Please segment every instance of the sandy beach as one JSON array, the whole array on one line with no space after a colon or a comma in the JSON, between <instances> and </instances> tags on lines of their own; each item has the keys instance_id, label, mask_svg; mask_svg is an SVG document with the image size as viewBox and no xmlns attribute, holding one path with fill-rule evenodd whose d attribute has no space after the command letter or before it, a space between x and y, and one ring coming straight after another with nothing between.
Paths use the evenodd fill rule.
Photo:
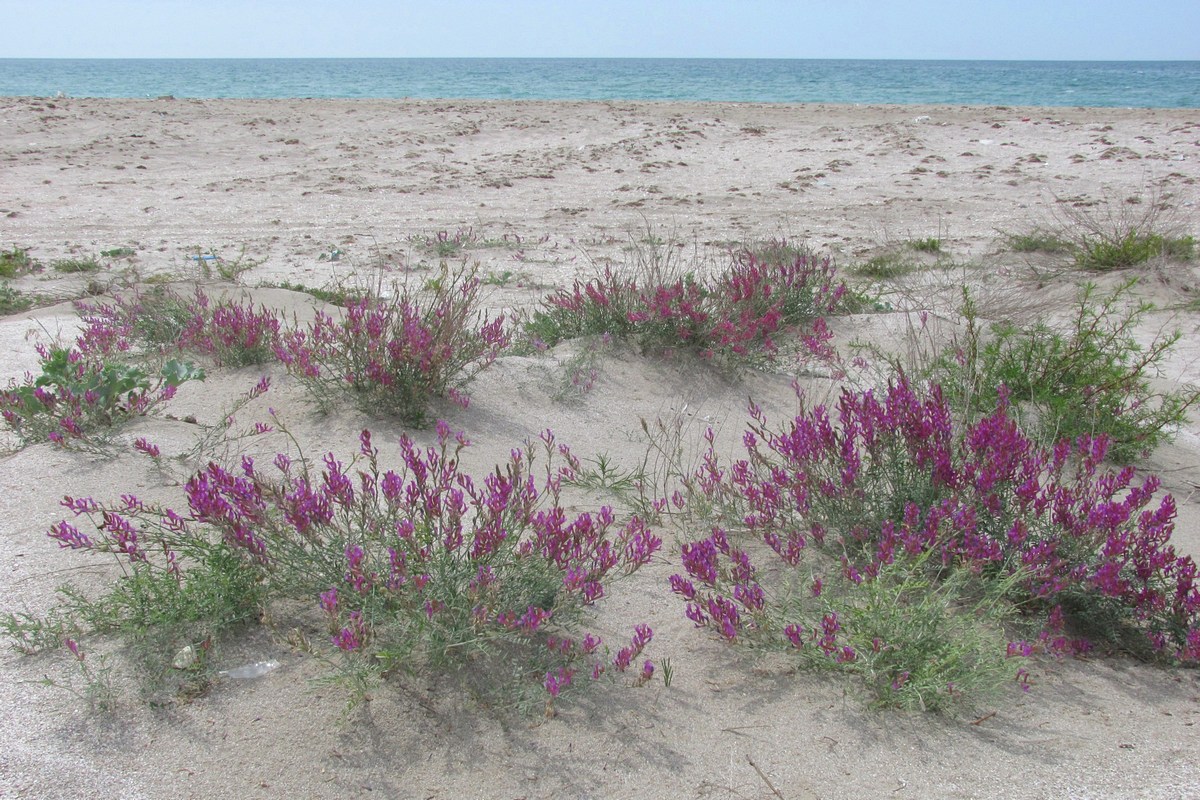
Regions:
<instances>
[{"instance_id":1,"label":"sandy beach","mask_svg":"<svg viewBox=\"0 0 1200 800\"><path fill-rule=\"evenodd\" d=\"M913 240L938 238L943 251L901 284L875 287L888 311L831 320L839 346L863 340L899 351L910 313L926 311L951 325L964 283L977 292L985 318L1056 319L1088 278L1109 287L1137 273L1139 294L1160 308L1145 319L1139 341L1176 327L1184 334L1157 380L1165 387L1200 387L1200 270L1196 262L1085 276L1060 257L1011 252L1007 236L1160 208L1159 222L1177 235L1200 237L1200 110L463 101L131 100L0 98L0 251L20 247L42 263L127 248L96 274L42 272L18 278L12 286L53 299L30 312L0 318L0 380L18 380L38 363L33 343L74 335L72 299L149 280L200 281L305 319L316 301L277 285L361 286L442 260L478 262L493 312L533 308L545 292L654 250L703 271L737 245L784 238L831 257L860 286L850 268ZM649 656L675 665L671 687L598 684L569 698L552 719L498 717L430 678L378 691L364 708L344 717L338 689L313 685L323 667L264 629L221 652L222 669L273 659L280 666L259 679L220 679L201 697L156 708L131 692L112 715L92 713L81 699L40 682L69 666L66 654L0 652L0 796L42 798L822 798L1186 798L1200 795L1200 674L1107 657L1036 661L1033 691L1013 690L966 719L869 709L846 683L729 647L691 625L665 583L678 566L678 533L665 532L663 554L599 605L597 625L618 631L643 620L656 629ZM382 450L404 431L402 424L352 411L322 417L280 365L213 370L204 384L186 384L161 415L136 420L121 430L115 459L35 445L0 455L0 611L45 612L65 579L98 589L113 575L47 539L63 494L114 498L125 492L176 503L182 489L132 450L135 437L151 437L170 458L190 452L198 423L212 424L267 371L274 383L267 398L243 412L250 425L272 407L310 452L355 453L360 429L371 427ZM730 454L741 440L750 396L776 421L796 411L787 370L732 377L618 348L604 351L588 392L562 388L576 349L567 342L542 356L504 356L472 384L470 408L439 404L435 411L472 438L463 461L478 475L548 427L577 454L634 466L644 451L638 420L675 422L695 441L710 424ZM1200 555L1200 423L1193 420L1137 468L1159 474L1180 508L1174 539L1179 552ZM226 282L192 257L206 254L229 266Z\"/></svg>"}]
</instances>

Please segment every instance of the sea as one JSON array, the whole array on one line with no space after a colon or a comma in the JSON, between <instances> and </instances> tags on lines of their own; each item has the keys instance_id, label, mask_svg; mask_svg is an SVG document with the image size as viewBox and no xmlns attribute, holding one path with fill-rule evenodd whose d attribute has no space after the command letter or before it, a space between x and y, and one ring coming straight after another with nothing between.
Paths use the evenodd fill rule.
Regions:
<instances>
[{"instance_id":1,"label":"sea","mask_svg":"<svg viewBox=\"0 0 1200 800\"><path fill-rule=\"evenodd\" d=\"M542 59L538 58L332 59L188 59L0 59L0 96L251 98L419 98L553 100L717 101L771 103L916 104L1200 108L1200 61L987 61L768 59Z\"/></svg>"}]
</instances>

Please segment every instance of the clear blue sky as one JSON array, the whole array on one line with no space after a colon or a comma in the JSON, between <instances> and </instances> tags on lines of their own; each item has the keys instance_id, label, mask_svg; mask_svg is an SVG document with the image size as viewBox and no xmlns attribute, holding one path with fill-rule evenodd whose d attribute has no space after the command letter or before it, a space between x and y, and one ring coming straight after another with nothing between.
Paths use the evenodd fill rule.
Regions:
<instances>
[{"instance_id":1,"label":"clear blue sky","mask_svg":"<svg viewBox=\"0 0 1200 800\"><path fill-rule=\"evenodd\" d=\"M827 0L818 3L801 0L519 0L255 0L0 0L4 37L0 57L426 57L449 56L873 58L1148 60L1200 60L1200 0Z\"/></svg>"}]
</instances>

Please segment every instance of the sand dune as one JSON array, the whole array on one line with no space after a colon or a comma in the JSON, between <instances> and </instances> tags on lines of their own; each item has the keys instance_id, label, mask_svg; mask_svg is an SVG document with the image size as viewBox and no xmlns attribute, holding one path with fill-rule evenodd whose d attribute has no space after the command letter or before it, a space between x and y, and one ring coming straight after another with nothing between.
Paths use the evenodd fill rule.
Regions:
<instances>
[{"instance_id":1,"label":"sand dune","mask_svg":"<svg viewBox=\"0 0 1200 800\"><path fill-rule=\"evenodd\" d=\"M1132 214L1162 202L1161 222L1200 236L1200 110L792 106L729 104L242 100L0 99L0 248L23 247L43 262L120 247L135 251L93 276L40 273L14 284L65 302L0 320L0 379L16 379L37 363L30 341L72 332L70 303L89 280L115 286L132 276L218 281L190 256L211 252L245 268L232 288L290 314L312 315L311 297L261 284L364 285L400 268L437 264L439 232L451 260L468 259L496 278L486 301L492 309L528 308L544 291L652 251L705 269L732 243L787 237L852 266L908 240L938 237L947 255L886 297L896 311L835 321L839 343L861 338L896 347L907 306L950 318L964 282L984 298L985 316L1053 319L1068 303L1081 276L1053 259L1006 251L1004 235L1071 223L1074 214ZM599 685L572 698L549 721L496 718L432 678L379 692L364 710L343 718L338 690L312 688L321 666L264 633L237 643L221 656L229 666L275 658L280 668L252 681L223 680L191 702L156 709L132 697L109 717L38 681L67 665L59 655L0 654L0 795L19 797L373 797L1186 798L1200 794L1200 680L1194 670L1168 671L1119 658L1038 662L1034 692L1013 692L967 719L871 711L839 681L791 671L785 662L758 661L695 630L664 586L678 555L669 536L664 555L602 603L598 625L616 630L646 620L656 628L653 656L676 666L672 687ZM567 343L543 357L505 356L473 385L470 409L439 405L438 412L475 441L465 460L477 475L548 426L579 455L607 454L623 465L640 458L638 418L674 420L696 437L710 424L729 451L740 441L750 395L776 420L794 409L790 375L758 373L736 380L682 361L648 358L617 348L602 353L590 391L562 388L574 352ZM63 494L114 497L124 491L177 503L181 488L132 452L110 460L36 445L0 457L0 610L46 610L65 578L98 588L110 576L45 538ZM250 424L272 406L313 452L353 453L364 425L382 442L395 441L403 427L351 411L322 418L280 368L272 367L275 389L244 414ZM149 435L172 457L192 448L197 422L215 422L261 371L217 369L203 385L185 385L165 416L138 420L120 432L120 443ZM1200 427L1193 423L1145 464L1179 500L1178 547L1200 556ZM1200 385L1200 341L1195 310L1152 314L1144 337L1167 325L1185 333L1162 379L1168 385ZM1195 264L1145 270L1140 292L1165 308L1195 299ZM834 383L809 375L812 391L834 391Z\"/></svg>"}]
</instances>

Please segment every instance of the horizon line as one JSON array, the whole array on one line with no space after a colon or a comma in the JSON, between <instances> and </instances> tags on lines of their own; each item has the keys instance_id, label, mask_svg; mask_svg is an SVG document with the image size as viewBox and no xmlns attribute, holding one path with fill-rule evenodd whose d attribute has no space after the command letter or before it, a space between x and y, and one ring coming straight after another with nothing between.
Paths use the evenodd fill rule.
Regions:
<instances>
[{"instance_id":1,"label":"horizon line","mask_svg":"<svg viewBox=\"0 0 1200 800\"><path fill-rule=\"evenodd\" d=\"M228 61L241 60L313 61L328 60L581 60L599 60L710 61L880 61L951 62L977 63L982 62L1039 63L1199 63L1200 58L1000 58L876 57L831 56L825 57L697 56L484 56L470 55L412 56L352 56L325 55L321 56L0 56L0 61Z\"/></svg>"}]
</instances>

